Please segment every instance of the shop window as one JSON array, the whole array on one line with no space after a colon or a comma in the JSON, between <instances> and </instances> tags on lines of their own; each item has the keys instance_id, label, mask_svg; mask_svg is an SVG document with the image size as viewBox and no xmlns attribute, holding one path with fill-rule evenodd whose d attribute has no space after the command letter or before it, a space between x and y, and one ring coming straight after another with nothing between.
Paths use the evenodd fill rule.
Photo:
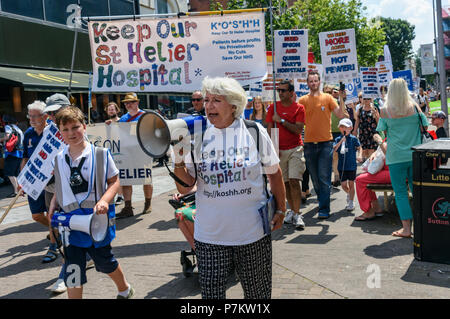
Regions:
<instances>
[{"instance_id":1,"label":"shop window","mask_svg":"<svg viewBox=\"0 0 450 319\"><path fill-rule=\"evenodd\" d=\"M110 14L113 15L121 15L134 14L134 6L133 1L127 0L111 0L110 3Z\"/></svg>"},{"instance_id":2,"label":"shop window","mask_svg":"<svg viewBox=\"0 0 450 319\"><path fill-rule=\"evenodd\" d=\"M74 14L74 9L75 5L79 2L76 0L45 0L45 14L46 20L57 23L67 25L68 18Z\"/></svg>"},{"instance_id":3,"label":"shop window","mask_svg":"<svg viewBox=\"0 0 450 319\"><path fill-rule=\"evenodd\" d=\"M30 17L43 20L44 18L43 9L43 5L42 1L38 0L1 0L1 7L2 11L24 16Z\"/></svg>"},{"instance_id":4,"label":"shop window","mask_svg":"<svg viewBox=\"0 0 450 319\"><path fill-rule=\"evenodd\" d=\"M157 0L157 13L161 14L168 13L168 4L167 0Z\"/></svg>"}]
</instances>

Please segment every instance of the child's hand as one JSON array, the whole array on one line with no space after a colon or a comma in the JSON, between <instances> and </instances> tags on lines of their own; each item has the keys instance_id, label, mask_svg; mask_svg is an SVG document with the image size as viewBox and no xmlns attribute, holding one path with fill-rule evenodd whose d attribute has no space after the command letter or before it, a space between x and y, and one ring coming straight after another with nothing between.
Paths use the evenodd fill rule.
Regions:
<instances>
[{"instance_id":1,"label":"child's hand","mask_svg":"<svg viewBox=\"0 0 450 319\"><path fill-rule=\"evenodd\" d=\"M363 159L360 155L359 157L358 155L357 160L359 163L363 163Z\"/></svg>"},{"instance_id":2,"label":"child's hand","mask_svg":"<svg viewBox=\"0 0 450 319\"><path fill-rule=\"evenodd\" d=\"M107 202L101 199L101 200L98 201L94 208L94 212L96 212L98 214L106 214L108 212L109 206Z\"/></svg>"}]
</instances>

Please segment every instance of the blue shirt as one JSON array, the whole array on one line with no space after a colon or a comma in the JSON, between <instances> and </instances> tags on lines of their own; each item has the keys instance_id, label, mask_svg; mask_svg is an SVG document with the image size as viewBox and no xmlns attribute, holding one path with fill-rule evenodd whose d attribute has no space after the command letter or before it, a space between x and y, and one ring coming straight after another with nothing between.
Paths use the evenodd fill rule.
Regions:
<instances>
[{"instance_id":1,"label":"blue shirt","mask_svg":"<svg viewBox=\"0 0 450 319\"><path fill-rule=\"evenodd\" d=\"M345 143L345 147L346 151L345 154L341 154L342 143L337 150L339 156L338 165L338 171L353 171L357 169L356 156L356 152L358 147L360 147L360 142L355 136L350 134L350 135L346 137ZM344 135L340 135L335 139L334 146L340 142Z\"/></svg>"},{"instance_id":2,"label":"blue shirt","mask_svg":"<svg viewBox=\"0 0 450 319\"><path fill-rule=\"evenodd\" d=\"M250 115L253 113L253 109L244 109L244 117L247 121L248 120L250 119Z\"/></svg>"},{"instance_id":3,"label":"blue shirt","mask_svg":"<svg viewBox=\"0 0 450 319\"><path fill-rule=\"evenodd\" d=\"M40 141L43 135L43 131L39 136L33 127L29 127L26 131L24 135L23 144L24 151L23 152L23 157L26 158L30 158Z\"/></svg>"},{"instance_id":4,"label":"blue shirt","mask_svg":"<svg viewBox=\"0 0 450 319\"><path fill-rule=\"evenodd\" d=\"M139 115L134 118L133 120L129 121L130 117L131 118L133 117L128 113L124 114L119 120L118 122L137 122L139 119L145 112L139 109L138 112Z\"/></svg>"}]
</instances>

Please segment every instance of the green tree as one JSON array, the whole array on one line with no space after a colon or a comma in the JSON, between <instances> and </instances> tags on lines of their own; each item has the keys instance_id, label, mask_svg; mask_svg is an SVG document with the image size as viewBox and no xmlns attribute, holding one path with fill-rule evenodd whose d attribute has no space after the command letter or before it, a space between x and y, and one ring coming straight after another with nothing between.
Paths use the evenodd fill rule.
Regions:
<instances>
[{"instance_id":1,"label":"green tree","mask_svg":"<svg viewBox=\"0 0 450 319\"><path fill-rule=\"evenodd\" d=\"M373 66L377 60L378 56L383 53L383 47L385 43L385 34L379 23L374 19L369 20L364 15L365 8L359 0L352 0L348 1L340 0L303 0L295 3L292 9L296 11L299 15L300 19L298 27L308 29L309 37L309 44L312 52L314 52L316 59L320 60L320 54L319 33L329 31L354 28L355 32L358 61L359 66Z\"/></svg>"},{"instance_id":2,"label":"green tree","mask_svg":"<svg viewBox=\"0 0 450 319\"><path fill-rule=\"evenodd\" d=\"M322 32L352 28L356 30L355 31L357 46L358 64L362 66L373 66L377 60L378 56L383 53L383 47L385 43L385 34L378 21L374 19L368 20L363 14L366 9L359 0L298 0L293 6L289 7L286 0L273 0L274 13L273 24L274 30L287 29L308 29L310 51L314 52L317 62L321 61L318 34ZM227 5L227 9L251 8L268 7L270 1L242 0L230 0ZM270 13L266 13L266 44L267 50L271 50Z\"/></svg>"},{"instance_id":3,"label":"green tree","mask_svg":"<svg viewBox=\"0 0 450 319\"><path fill-rule=\"evenodd\" d=\"M386 35L386 41L391 53L393 67L394 71L403 70L405 67L405 61L413 56L412 41L415 37L415 26L411 25L408 21L400 19L396 19L380 17L381 23Z\"/></svg>"}]
</instances>

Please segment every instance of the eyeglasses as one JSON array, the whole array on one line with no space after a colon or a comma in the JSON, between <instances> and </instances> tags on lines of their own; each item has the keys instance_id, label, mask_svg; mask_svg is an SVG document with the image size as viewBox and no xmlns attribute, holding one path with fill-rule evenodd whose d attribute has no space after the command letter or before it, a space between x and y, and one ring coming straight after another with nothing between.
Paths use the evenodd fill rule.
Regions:
<instances>
[{"instance_id":1,"label":"eyeglasses","mask_svg":"<svg viewBox=\"0 0 450 319\"><path fill-rule=\"evenodd\" d=\"M42 117L44 114L39 114L41 115L27 115L27 119L34 119Z\"/></svg>"},{"instance_id":2,"label":"eyeglasses","mask_svg":"<svg viewBox=\"0 0 450 319\"><path fill-rule=\"evenodd\" d=\"M57 112L55 111L50 111L46 112L46 113L51 116L55 116Z\"/></svg>"},{"instance_id":3,"label":"eyeglasses","mask_svg":"<svg viewBox=\"0 0 450 319\"><path fill-rule=\"evenodd\" d=\"M289 89L285 89L279 88L278 87L277 92L282 93L289 91Z\"/></svg>"},{"instance_id":4,"label":"eyeglasses","mask_svg":"<svg viewBox=\"0 0 450 319\"><path fill-rule=\"evenodd\" d=\"M192 98L191 101L196 102L197 101L198 102L203 100L203 98Z\"/></svg>"}]
</instances>

